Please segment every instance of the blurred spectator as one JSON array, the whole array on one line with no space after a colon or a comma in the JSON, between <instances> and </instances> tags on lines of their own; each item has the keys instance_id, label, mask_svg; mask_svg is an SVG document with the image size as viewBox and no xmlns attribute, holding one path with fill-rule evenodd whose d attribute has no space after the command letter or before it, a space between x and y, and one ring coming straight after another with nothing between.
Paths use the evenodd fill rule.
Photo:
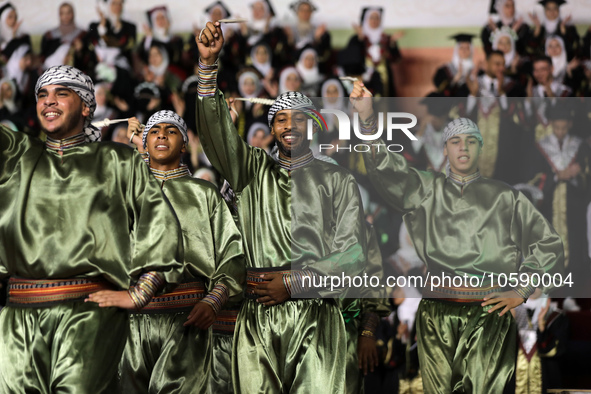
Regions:
<instances>
[{"instance_id":1,"label":"blurred spectator","mask_svg":"<svg viewBox=\"0 0 591 394\"><path fill-rule=\"evenodd\" d=\"M397 32L391 35L384 33L382 25L383 8L379 7L366 7L362 9L360 21L360 25L353 25L357 33L349 41L348 47L364 47L364 56L358 60L365 64L365 71L363 75L363 80L366 86L377 96L392 97L396 97L395 85L393 77L392 64L402 58L396 42L403 36L403 32Z\"/></svg>"},{"instance_id":2,"label":"blurred spectator","mask_svg":"<svg viewBox=\"0 0 591 394\"><path fill-rule=\"evenodd\" d=\"M295 67L290 66L285 68L280 72L279 81L278 92L274 94L270 92L272 96L276 96L285 92L290 91L300 91L302 83L301 77Z\"/></svg>"},{"instance_id":3,"label":"blurred spectator","mask_svg":"<svg viewBox=\"0 0 591 394\"><path fill-rule=\"evenodd\" d=\"M16 48L24 44L31 46L31 41L29 35L21 32L20 27L23 21L19 21L16 9L9 1L3 1L0 6L0 49L5 59L10 58L10 53L14 52Z\"/></svg>"},{"instance_id":4,"label":"blurred spectator","mask_svg":"<svg viewBox=\"0 0 591 394\"><path fill-rule=\"evenodd\" d=\"M533 48L538 48L538 54L542 53L546 47L546 40L553 35L557 35L561 37L566 47L566 52L568 59L573 59L579 48L579 36L575 26L569 24L572 18L571 14L563 19L560 14L560 6L566 3L566 0L542 0L537 3L544 5L544 17L542 23L535 13L529 15L534 24L534 30L529 45Z\"/></svg>"},{"instance_id":5,"label":"blurred spectator","mask_svg":"<svg viewBox=\"0 0 591 394\"><path fill-rule=\"evenodd\" d=\"M101 21L91 23L89 28L87 37L89 42L94 48L101 47L116 48L127 60L130 65L132 64L131 52L134 48L136 43L136 25L122 19L123 8L124 0L98 0L97 11Z\"/></svg>"},{"instance_id":6,"label":"blurred spectator","mask_svg":"<svg viewBox=\"0 0 591 394\"><path fill-rule=\"evenodd\" d=\"M551 223L563 240L565 255L565 273L572 272L572 278L582 278L588 276L589 259L587 253L588 249L586 235L587 226L585 213L589 202L589 183L591 179L591 174L588 163L591 159L591 148L580 138L570 133L573 126L573 115L571 106L566 101L549 108L548 115L553 133L540 140L536 150L531 151L532 157L526 161L530 183L537 185L542 190L544 198L540 210ZM571 291L571 295L584 290L575 286ZM575 285L580 284L575 279Z\"/></svg>"},{"instance_id":7,"label":"blurred spectator","mask_svg":"<svg viewBox=\"0 0 591 394\"><path fill-rule=\"evenodd\" d=\"M324 78L324 76L320 74L318 63L318 57L316 52L313 48L309 47L303 49L300 54L295 66L302 80L302 85L299 90L304 94L310 97L317 97L319 92L320 84Z\"/></svg>"},{"instance_id":8,"label":"blurred spectator","mask_svg":"<svg viewBox=\"0 0 591 394\"><path fill-rule=\"evenodd\" d=\"M286 26L284 28L290 46L297 52L301 51L305 47L311 47L317 52L319 66L323 72L328 72L327 63L331 55L331 38L325 24L315 25L311 23L312 15L317 9L315 5L308 0L299 0L290 4L290 9L296 14L297 20L295 24Z\"/></svg>"},{"instance_id":9,"label":"blurred spectator","mask_svg":"<svg viewBox=\"0 0 591 394\"><path fill-rule=\"evenodd\" d=\"M521 140L515 136L520 136L521 128L514 120L515 116L519 119L519 106L510 105L508 97L519 95L519 87L508 77L504 77L505 59L503 52L493 50L487 57L485 73L473 79L473 75L466 79L470 94L467 100L467 116L473 119L479 126L487 147L479 157L479 170L482 176L497 179L512 184L519 182L523 177L516 169L520 168L520 158Z\"/></svg>"},{"instance_id":10,"label":"blurred spectator","mask_svg":"<svg viewBox=\"0 0 591 394\"><path fill-rule=\"evenodd\" d=\"M569 325L568 319L564 313L551 304L551 300L537 288L535 293L529 298L527 303L522 304L513 310L518 331L518 352L515 373L515 394L544 393L549 389L560 389L564 387L561 374L561 363L567 348Z\"/></svg>"},{"instance_id":11,"label":"blurred spectator","mask_svg":"<svg viewBox=\"0 0 591 394\"><path fill-rule=\"evenodd\" d=\"M148 63L149 51L153 44L157 44L165 48L167 52L170 64L176 67L178 72L184 77L184 72L182 72L182 59L184 43L180 36L171 34L171 23L167 6L159 6L151 9L146 12L148 21L148 25L144 24L144 30L145 36L140 43L138 47L138 54L141 60L146 64Z\"/></svg>"},{"instance_id":12,"label":"blurred spectator","mask_svg":"<svg viewBox=\"0 0 591 394\"><path fill-rule=\"evenodd\" d=\"M469 92L466 82L474 68L473 55L472 39L475 35L463 33L450 37L456 41L453 51L451 62L439 68L436 72L433 78L433 82L437 90L445 96L452 97L466 97Z\"/></svg>"},{"instance_id":13,"label":"blurred spectator","mask_svg":"<svg viewBox=\"0 0 591 394\"><path fill-rule=\"evenodd\" d=\"M432 170L436 172L440 172L445 171L447 160L443 153L442 147L444 144L443 130L451 120L450 113L453 105L456 104L455 99L447 97L440 93L436 92L432 92L426 97L422 99L420 103L425 105L427 109L427 116L423 117L419 122L418 131L415 133L416 141L410 141L406 138L404 144L406 146L402 153L410 165L420 170Z\"/></svg>"},{"instance_id":14,"label":"blurred spectator","mask_svg":"<svg viewBox=\"0 0 591 394\"><path fill-rule=\"evenodd\" d=\"M515 4L515 0L491 0L491 6L489 11L491 15L498 15L498 21L495 21L490 17L486 26L482 29L481 36L481 40L486 54L493 50L491 35L496 31L503 28L512 30L515 34L515 49L520 56L526 55L527 51L526 43L530 32L528 26L524 22L522 17L516 15Z\"/></svg>"},{"instance_id":15,"label":"blurred spectator","mask_svg":"<svg viewBox=\"0 0 591 394\"><path fill-rule=\"evenodd\" d=\"M274 141L274 137L270 133L269 127L265 123L261 122L254 122L250 127L248 131L246 140L248 144L254 147L260 148L264 150L268 153L270 153L270 147L273 141Z\"/></svg>"},{"instance_id":16,"label":"blurred spectator","mask_svg":"<svg viewBox=\"0 0 591 394\"><path fill-rule=\"evenodd\" d=\"M505 75L509 76L519 83L526 83L527 79L527 74L524 69L524 63L525 63L517 52L515 43L516 35L512 29L508 28L497 29L491 36L492 42L492 50L498 50L504 54L505 60Z\"/></svg>"},{"instance_id":17,"label":"blurred spectator","mask_svg":"<svg viewBox=\"0 0 591 394\"><path fill-rule=\"evenodd\" d=\"M217 177L214 172L210 169L205 167L201 167L203 168L199 168L193 175L193 178L201 179L207 181L211 183L217 188L218 188Z\"/></svg>"},{"instance_id":18,"label":"blurred spectator","mask_svg":"<svg viewBox=\"0 0 591 394\"><path fill-rule=\"evenodd\" d=\"M44 61L43 65L43 69L62 64L69 64L75 62L75 57L79 59L87 59L89 54L83 53L84 49L83 42L87 33L77 26L74 19L74 8L70 3L64 2L59 6L59 26L46 32L43 36L41 44L41 56ZM74 56L72 52L74 49Z\"/></svg>"}]
</instances>

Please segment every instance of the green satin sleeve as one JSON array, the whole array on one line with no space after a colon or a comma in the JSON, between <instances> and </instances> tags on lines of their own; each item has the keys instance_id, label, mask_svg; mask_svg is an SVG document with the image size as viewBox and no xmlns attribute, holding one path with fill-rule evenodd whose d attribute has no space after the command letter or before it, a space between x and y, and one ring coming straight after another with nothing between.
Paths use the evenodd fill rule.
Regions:
<instances>
[{"instance_id":1,"label":"green satin sleeve","mask_svg":"<svg viewBox=\"0 0 591 394\"><path fill-rule=\"evenodd\" d=\"M562 240L543 216L523 194L519 193L516 201L513 218L511 226L511 236L513 240L522 252L523 258L519 270L520 272L537 273L541 275L545 273L552 275L559 274L564 277L564 251ZM539 288L543 290L546 294L554 288L553 285L546 287L540 285Z\"/></svg>"},{"instance_id":2,"label":"green satin sleeve","mask_svg":"<svg viewBox=\"0 0 591 394\"><path fill-rule=\"evenodd\" d=\"M361 307L362 313L374 313L381 317L385 317L389 315L391 310L388 300L390 300L386 292L386 288L379 287L375 288L368 286L361 289ZM366 272L368 276L372 276L380 278L380 283L383 278L383 267L382 256L377 239L377 236L374 227L366 224L367 236L367 261Z\"/></svg>"},{"instance_id":3,"label":"green satin sleeve","mask_svg":"<svg viewBox=\"0 0 591 394\"><path fill-rule=\"evenodd\" d=\"M426 171L420 171L411 167L401 154L388 152L386 148L386 144L381 140L377 140L373 144L380 144L380 149L367 152L363 154L365 164L370 180L377 191L392 207L402 212L408 212L417 208L432 191L434 179L434 174Z\"/></svg>"},{"instance_id":4,"label":"green satin sleeve","mask_svg":"<svg viewBox=\"0 0 591 394\"><path fill-rule=\"evenodd\" d=\"M182 275L182 240L178 222L157 183L138 154L127 147L113 143L94 143L73 147L63 152L63 157L20 134L10 135L3 129L0 133L2 145L2 180L0 184L0 248L1 273L33 279L58 279L103 276L119 288L126 289L139 278L142 272L151 271L162 272L169 283L176 283ZM16 156L20 156L17 164L10 168Z\"/></svg>"},{"instance_id":5,"label":"green satin sleeve","mask_svg":"<svg viewBox=\"0 0 591 394\"><path fill-rule=\"evenodd\" d=\"M265 159L267 155L263 150L251 147L240 137L233 123L223 95L218 89L214 97L197 97L196 110L197 131L204 150L213 167L229 182L235 192L240 192L249 184L262 164L260 159Z\"/></svg>"},{"instance_id":6,"label":"green satin sleeve","mask_svg":"<svg viewBox=\"0 0 591 394\"><path fill-rule=\"evenodd\" d=\"M226 286L231 297L242 294L245 272L245 268L241 236L227 207L225 202L211 183L186 176L166 181L163 185L163 189L179 219L183 234L185 249L185 275L191 277L206 277L209 281L208 291L212 289L217 284L222 284Z\"/></svg>"}]
</instances>

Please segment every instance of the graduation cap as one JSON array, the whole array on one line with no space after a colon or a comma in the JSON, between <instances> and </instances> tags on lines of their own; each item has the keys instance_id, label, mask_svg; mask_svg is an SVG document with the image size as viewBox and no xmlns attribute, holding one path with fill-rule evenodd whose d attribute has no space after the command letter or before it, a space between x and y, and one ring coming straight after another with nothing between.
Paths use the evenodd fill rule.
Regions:
<instances>
[{"instance_id":1,"label":"graduation cap","mask_svg":"<svg viewBox=\"0 0 591 394\"><path fill-rule=\"evenodd\" d=\"M0 15L10 8L14 9L14 7L9 1L1 6L0 7Z\"/></svg>"},{"instance_id":2,"label":"graduation cap","mask_svg":"<svg viewBox=\"0 0 591 394\"><path fill-rule=\"evenodd\" d=\"M266 3L269 13L273 18L276 15L274 10L269 0L255 0L250 3L251 8L253 4L259 1Z\"/></svg>"},{"instance_id":3,"label":"graduation cap","mask_svg":"<svg viewBox=\"0 0 591 394\"><path fill-rule=\"evenodd\" d=\"M315 12L317 9L317 7L312 3L308 0L298 0L290 4L290 9L295 12L297 13L298 9L299 9L300 5L304 4L308 4L310 6L311 12Z\"/></svg>"},{"instance_id":4,"label":"graduation cap","mask_svg":"<svg viewBox=\"0 0 591 394\"><path fill-rule=\"evenodd\" d=\"M222 18L227 18L231 16L230 12L224 3L220 1L216 1L210 5L205 9L205 11L209 16L215 7L221 7L223 11L225 14Z\"/></svg>"},{"instance_id":5,"label":"graduation cap","mask_svg":"<svg viewBox=\"0 0 591 394\"><path fill-rule=\"evenodd\" d=\"M458 43L467 42L467 43L471 43L474 36L476 35L472 34L464 33L460 33L453 36L449 36L451 37L449 38L454 40Z\"/></svg>"},{"instance_id":6,"label":"graduation cap","mask_svg":"<svg viewBox=\"0 0 591 394\"><path fill-rule=\"evenodd\" d=\"M548 3L552 2L557 4L558 8L559 7L564 4L566 4L566 0L541 0L537 2L545 7Z\"/></svg>"},{"instance_id":7,"label":"graduation cap","mask_svg":"<svg viewBox=\"0 0 591 394\"><path fill-rule=\"evenodd\" d=\"M449 116L449 114L453 106L457 104L457 100L453 97L449 97L439 92L431 92L424 98L419 102L426 106L428 113L434 116L439 117Z\"/></svg>"},{"instance_id":8,"label":"graduation cap","mask_svg":"<svg viewBox=\"0 0 591 394\"><path fill-rule=\"evenodd\" d=\"M153 22L152 17L156 12L160 11L164 12L167 17L168 17L168 11L166 6L164 5L162 6L158 6L146 11L146 13L150 27L153 27Z\"/></svg>"},{"instance_id":9,"label":"graduation cap","mask_svg":"<svg viewBox=\"0 0 591 394\"><path fill-rule=\"evenodd\" d=\"M366 14L370 12L377 11L380 15L381 18L383 14L383 8L381 7L364 7L362 10L361 16L360 19L360 25L363 25L364 17L365 19Z\"/></svg>"}]
</instances>

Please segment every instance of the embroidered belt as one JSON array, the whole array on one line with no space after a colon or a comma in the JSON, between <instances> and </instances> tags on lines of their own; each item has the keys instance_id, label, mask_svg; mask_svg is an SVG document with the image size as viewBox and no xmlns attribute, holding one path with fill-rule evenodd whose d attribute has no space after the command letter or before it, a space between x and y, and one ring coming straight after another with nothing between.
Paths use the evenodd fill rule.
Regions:
<instances>
[{"instance_id":1,"label":"embroidered belt","mask_svg":"<svg viewBox=\"0 0 591 394\"><path fill-rule=\"evenodd\" d=\"M214 333L228 335L232 335L234 334L237 316L240 310L240 306L235 309L224 309L219 312L214 323L212 327Z\"/></svg>"},{"instance_id":2,"label":"embroidered belt","mask_svg":"<svg viewBox=\"0 0 591 394\"><path fill-rule=\"evenodd\" d=\"M422 298L430 300L470 304L478 305L483 302L483 298L490 293L504 291L500 286L483 285L482 287L472 287L450 286L439 286L431 288L431 282L428 282L422 290Z\"/></svg>"},{"instance_id":3,"label":"embroidered belt","mask_svg":"<svg viewBox=\"0 0 591 394\"><path fill-rule=\"evenodd\" d=\"M184 282L180 284L171 292L153 298L145 307L138 311L133 309L132 313L174 313L186 310L190 311L194 306L198 302L206 296L207 294L204 281L200 279L195 279L188 282Z\"/></svg>"},{"instance_id":4,"label":"embroidered belt","mask_svg":"<svg viewBox=\"0 0 591 394\"><path fill-rule=\"evenodd\" d=\"M17 307L29 307L34 308L51 306L66 302L83 301L89 294L103 290L113 290L114 286L104 279L100 278L80 278L66 279L40 280L16 278L11 277L8 282L8 300L7 305Z\"/></svg>"},{"instance_id":5,"label":"embroidered belt","mask_svg":"<svg viewBox=\"0 0 591 394\"><path fill-rule=\"evenodd\" d=\"M283 274L291 272L291 270L284 267L269 267L265 268L247 268L246 277L247 286L245 296L250 299L256 299L260 297L253 292L260 283L266 282L260 276L264 274Z\"/></svg>"}]
</instances>

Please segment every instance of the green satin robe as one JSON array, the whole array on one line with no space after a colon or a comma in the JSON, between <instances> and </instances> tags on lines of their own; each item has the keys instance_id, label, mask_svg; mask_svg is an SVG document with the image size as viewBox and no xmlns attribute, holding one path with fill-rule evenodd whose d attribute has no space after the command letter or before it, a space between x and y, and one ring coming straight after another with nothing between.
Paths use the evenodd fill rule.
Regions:
<instances>
[{"instance_id":1,"label":"green satin robe","mask_svg":"<svg viewBox=\"0 0 591 394\"><path fill-rule=\"evenodd\" d=\"M207 390L212 358L212 338L211 329L201 330L193 326L184 327L189 311L177 313L149 314L132 314L130 320L130 333L120 366L121 391L125 393L201 393ZM241 237L226 203L211 183L187 176L167 180L162 183L162 188L179 219L183 233L185 265L184 281L200 277L206 280L208 291L218 284L226 285L231 298L241 298L245 274Z\"/></svg>"},{"instance_id":2,"label":"green satin robe","mask_svg":"<svg viewBox=\"0 0 591 394\"><path fill-rule=\"evenodd\" d=\"M65 279L77 277L103 277L119 289L126 289L145 271L160 271L170 285L177 283L182 273L182 241L177 219L139 154L118 143L93 143L72 147L63 151L63 157L27 135L0 127L0 276L14 276L32 279ZM114 308L99 308L95 303L71 302L48 308L27 308L5 307L0 313L0 392L56 392L62 390L79 393L99 393L112 391L128 328L128 312Z\"/></svg>"},{"instance_id":3,"label":"green satin robe","mask_svg":"<svg viewBox=\"0 0 591 394\"><path fill-rule=\"evenodd\" d=\"M457 184L441 173L420 171L410 167L402 155L389 153L382 147L379 152L363 154L371 182L385 200L405 214L403 218L418 255L426 264L432 276L444 273L451 275L480 275L491 272L509 274L513 272L563 273L563 249L561 240L551 226L525 196L502 182L482 177L464 186ZM417 315L417 325L420 367L425 391L436 393L462 392L485 393L501 393L514 370L516 344L514 320L509 313L501 317L487 312L490 307L441 302L422 299Z\"/></svg>"},{"instance_id":4,"label":"green satin robe","mask_svg":"<svg viewBox=\"0 0 591 394\"><path fill-rule=\"evenodd\" d=\"M248 146L237 134L222 95L218 91L214 97L199 97L197 101L197 117L199 136L205 151L212 164L231 185L236 194L239 222L245 248L247 267L285 267L289 269L309 269L320 275L340 275L343 271L352 276L361 273L365 262L365 234L363 215L357 184L347 171L334 165L317 160L292 172L291 177L263 150ZM238 317L235 336L233 370L235 391L240 392L343 392L345 369L345 330L339 309L332 300L292 300L276 306L265 307L252 300L246 300Z\"/></svg>"}]
</instances>

